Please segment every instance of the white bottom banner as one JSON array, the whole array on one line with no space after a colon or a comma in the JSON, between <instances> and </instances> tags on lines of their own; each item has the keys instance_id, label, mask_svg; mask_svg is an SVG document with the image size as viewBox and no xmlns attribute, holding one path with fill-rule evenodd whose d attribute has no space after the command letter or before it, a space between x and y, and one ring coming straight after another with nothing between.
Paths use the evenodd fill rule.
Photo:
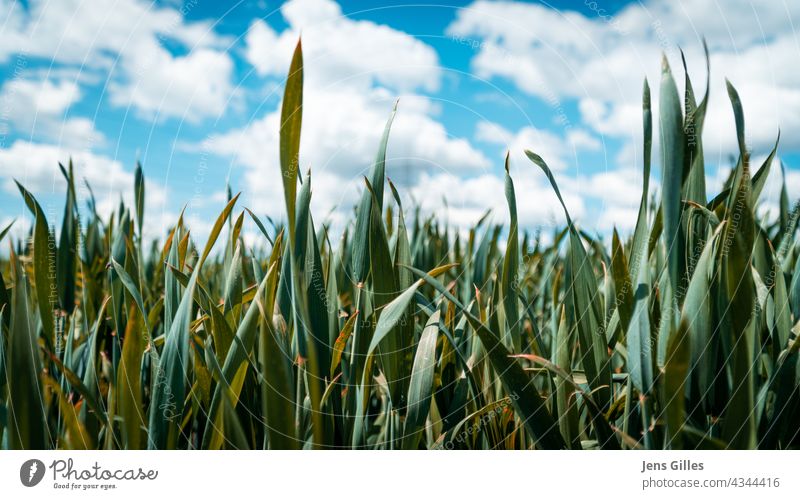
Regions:
<instances>
[{"instance_id":1,"label":"white bottom banner","mask_svg":"<svg viewBox=\"0 0 800 499\"><path fill-rule=\"evenodd\" d=\"M447 492L447 497L522 494L574 497L581 493L617 498L638 497L800 497L797 451L724 451L658 452L485 451L421 452L298 451L294 452L265 451L0 451L0 498L87 497L142 498L146 493L161 497L174 493L231 499L237 494L258 493L261 497L288 494L304 497L316 494L327 499L341 497L354 498L404 494L427 497L436 492Z\"/></svg>"}]
</instances>

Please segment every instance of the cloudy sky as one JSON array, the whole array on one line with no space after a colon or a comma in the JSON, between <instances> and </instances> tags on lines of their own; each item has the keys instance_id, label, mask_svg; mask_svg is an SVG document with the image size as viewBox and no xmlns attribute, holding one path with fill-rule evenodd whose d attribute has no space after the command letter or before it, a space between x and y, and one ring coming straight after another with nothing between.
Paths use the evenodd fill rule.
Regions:
<instances>
[{"instance_id":1,"label":"cloudy sky","mask_svg":"<svg viewBox=\"0 0 800 499\"><path fill-rule=\"evenodd\" d=\"M683 88L679 47L684 49L696 90L706 84L701 38L706 37L711 53L711 99L704 137L710 189L721 184L736 148L731 112L724 89L725 76L737 86L745 106L748 143L756 157L767 153L780 126L783 140L778 154L786 167L790 196L800 193L800 40L793 27L800 24L800 2L785 0L680 0L536 2L440 2L427 6L388 2L315 0L217 2L208 0L165 1L123 0L0 1L0 225L17 217L21 231L28 216L12 179L19 180L38 196L54 222L60 217L63 185L56 162L72 158L78 175L90 182L102 210L109 212L122 197L130 200L136 159L142 161L148 181L147 234L160 238L185 204L194 234L203 233L224 204L226 181L243 194L243 203L257 212L281 218L283 202L278 163L278 116L283 82L293 47L302 33L306 72L301 161L311 171L315 219L340 226L353 208L394 101L399 99L398 113L388 147L388 173L407 198L463 227L476 222L486 208L493 208L496 222L507 217L502 185L502 157L510 149L521 222L530 229L560 222L559 210L544 177L521 153L526 147L542 155L554 169L571 212L584 226L603 233L615 226L628 233L634 221L641 185L641 87L646 76L657 96L661 53L666 53ZM777 196L777 181L765 193Z\"/></svg>"}]
</instances>

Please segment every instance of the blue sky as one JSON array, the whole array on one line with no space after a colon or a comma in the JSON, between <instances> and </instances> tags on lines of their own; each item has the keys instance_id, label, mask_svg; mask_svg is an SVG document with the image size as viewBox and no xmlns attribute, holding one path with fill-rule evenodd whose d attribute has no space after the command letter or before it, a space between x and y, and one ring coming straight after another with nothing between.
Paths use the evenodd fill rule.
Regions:
<instances>
[{"instance_id":1,"label":"blue sky","mask_svg":"<svg viewBox=\"0 0 800 499\"><path fill-rule=\"evenodd\" d=\"M683 76L677 46L684 48L696 90L706 81L700 37L706 36L712 53L711 108L704 136L710 191L720 184L735 148L731 111L723 88L725 75L740 89L748 123L748 143L757 158L766 154L780 126L783 136L779 156L788 169L787 180L792 198L800 186L800 42L791 27L800 21L799 4L762 1L692 1L459 2L415 3L317 0L217 2L205 1L76 0L0 2L0 224L20 218L18 233L25 228L27 214L11 179L19 179L52 210L54 222L60 215L63 189L56 163L74 158L77 174L91 183L103 211L111 211L121 195L130 200L135 160L142 160L148 181L147 235L160 238L186 203L194 234L202 234L223 204L226 180L256 212L281 218L283 204L277 162L277 112L291 50L301 33L306 57L305 107L301 162L312 171L313 207L317 219L341 227L353 206L393 102L399 98L398 115L389 147L388 173L407 198L465 228L491 207L498 222L507 217L502 186L502 156L510 149L521 219L527 228L547 227L561 221L558 206L542 174L523 158L524 147L540 153L554 168L571 211L584 226L605 233L615 226L627 233L634 222L641 182L641 86L646 75L657 97L661 52L666 53L682 88ZM779 174L767 190L767 208L777 195Z\"/></svg>"}]
</instances>

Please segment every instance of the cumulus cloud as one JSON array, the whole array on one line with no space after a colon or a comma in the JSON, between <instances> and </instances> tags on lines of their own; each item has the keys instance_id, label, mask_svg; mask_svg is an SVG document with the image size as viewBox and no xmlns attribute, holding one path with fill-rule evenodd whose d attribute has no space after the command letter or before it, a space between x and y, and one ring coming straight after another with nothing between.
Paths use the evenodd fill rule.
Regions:
<instances>
[{"instance_id":1,"label":"cumulus cloud","mask_svg":"<svg viewBox=\"0 0 800 499\"><path fill-rule=\"evenodd\" d=\"M348 194L364 187L362 176L368 174L374 160L383 130L393 105L391 93L379 87L366 92L343 88L335 90L319 88L305 94L300 161L304 168L311 168L315 179L312 185L330 188L330 196L316 191L312 201L321 214L336 206L349 210L354 198ZM430 102L424 98L400 99L387 150L387 174L403 183L413 182L421 172L438 170L463 175L489 169L490 162L483 153L476 149L465 139L450 136L444 126L432 117ZM246 192L250 192L259 210L281 211L282 186L279 174L278 141L280 109L276 109L245 127L211 137L202 147L216 154L230 156L233 162L245 167L244 182Z\"/></svg>"},{"instance_id":2,"label":"cumulus cloud","mask_svg":"<svg viewBox=\"0 0 800 499\"><path fill-rule=\"evenodd\" d=\"M529 149L540 155L555 172L559 186L574 219L584 226L607 232L616 227L624 232L634 229L640 199L642 183L640 170L633 168L621 168L595 173L582 171L577 155L584 151L596 151L602 148L601 142L591 133L579 128L569 129L563 137L550 131L527 126L513 132L496 123L484 121L476 125L476 140L501 145L510 152L511 164L518 167L516 176L520 222L524 226L531 227L564 223L560 205L544 175L530 161L524 154L524 150ZM454 208L458 221L470 220L474 223L476 213L480 211L479 201L490 199L495 207L504 203L502 178L490 175L478 179L478 185L484 185L484 194L462 189L457 191L456 197L465 192L475 196L474 203ZM493 196L485 194L491 189L498 189ZM446 184L448 179L438 178Z\"/></svg>"},{"instance_id":3,"label":"cumulus cloud","mask_svg":"<svg viewBox=\"0 0 800 499\"><path fill-rule=\"evenodd\" d=\"M220 116L238 96L232 85L233 61L227 51L233 40L216 33L210 21L190 21L186 18L198 4L193 0L174 6L155 4L142 0L117 0L111 4L98 0L79 0L15 2L0 0L3 27L0 31L0 63L8 64L9 72L0 92L2 116L0 154L0 189L9 193L6 198L21 220L16 226L23 227L27 213L19 199L13 179L17 179L44 202L58 207L53 218L59 217L65 184L57 166L73 159L82 206L88 192L81 180L86 179L92 186L100 213L108 214L118 206L120 198L132 207L133 174L116 159L101 152L107 141L92 120L73 111L89 94L98 108L105 102L115 107L128 108L134 114L152 120L175 118L197 123L206 118ZM178 215L167 206L167 187L148 179L145 236L163 237L165 229L176 221ZM203 224L198 222L196 233L203 233ZM94 88L102 83L102 93Z\"/></svg>"},{"instance_id":4,"label":"cumulus cloud","mask_svg":"<svg viewBox=\"0 0 800 499\"><path fill-rule=\"evenodd\" d=\"M101 0L64 0L57 2L34 0L26 7L19 2L3 0L3 10L6 14L6 24L2 33L4 43L0 44L0 57L5 60L15 53L23 52L26 57L39 57L64 63L81 65L110 67L115 61L117 56L136 50L137 44L145 40L162 37L172 39L191 47L220 45L221 40L210 28L210 22L186 23L183 18L197 2L189 2L181 10L153 5L137 0L117 0L111 6Z\"/></svg>"},{"instance_id":5,"label":"cumulus cloud","mask_svg":"<svg viewBox=\"0 0 800 499\"><path fill-rule=\"evenodd\" d=\"M425 43L406 33L367 20L354 20L344 16L340 6L331 0L290 0L281 6L280 12L289 26L279 34L262 20L254 21L246 36L246 58L261 75L284 76L297 40L302 32L307 85L345 85L366 88L375 84L407 92L417 88L435 92L440 86L441 71L436 51Z\"/></svg>"},{"instance_id":6,"label":"cumulus cloud","mask_svg":"<svg viewBox=\"0 0 800 499\"><path fill-rule=\"evenodd\" d=\"M223 52L205 48L196 49L184 56L176 57L153 42L143 46L123 62L124 77L119 81L113 81L108 85L112 104L122 107L132 106L141 116L156 119L174 117L196 123L206 117L221 117L232 100L239 97L230 82L234 62Z\"/></svg>"},{"instance_id":7,"label":"cumulus cloud","mask_svg":"<svg viewBox=\"0 0 800 499\"><path fill-rule=\"evenodd\" d=\"M725 75L737 86L742 97L748 122L758 125L748 127L747 141L756 149L768 148L774 140L778 125L785 131L786 146L797 148L800 144L800 74L794 70L800 60L796 37L791 28L800 18L800 4L792 3L779 6L766 0L739 0L725 3L724 9L714 0L692 2L691 8L669 0L652 0L628 5L614 16L596 16L586 6L584 12L558 11L543 5L479 0L459 12L447 31L454 37L479 40L478 49L471 62L473 70L481 77L506 79L528 94L548 99L554 96L578 101L583 122L600 134L636 140L640 138L642 78L647 75L656 96L660 77L660 52L665 51L670 58L680 87L683 79L677 47L681 46L686 52L695 88L702 89L705 83L701 36L708 38L711 54L711 100L704 137L707 153L723 156L737 147L724 81Z\"/></svg>"},{"instance_id":8,"label":"cumulus cloud","mask_svg":"<svg viewBox=\"0 0 800 499\"><path fill-rule=\"evenodd\" d=\"M59 161L66 165L71 156L76 169L76 176L85 178L91 183L94 190L98 193L121 191L133 183L133 175L125 170L120 162L106 157L87 152L78 151L76 152L53 145L39 144L17 140L9 148L0 150L0 174L3 178L3 188L9 192L17 192L12 178L18 180L33 192L62 192L64 184L62 176L58 168Z\"/></svg>"},{"instance_id":9,"label":"cumulus cloud","mask_svg":"<svg viewBox=\"0 0 800 499\"><path fill-rule=\"evenodd\" d=\"M131 106L145 117L174 117L195 121L221 113L232 94L231 76L233 64L224 48L230 41L214 33L210 22L200 21L187 22L184 17L197 5L196 1L185 3L181 9L153 5L141 0L117 0L111 6L101 0L64 0L57 2L35 0L24 6L19 2L3 1L0 10L5 13L4 26L0 34L0 62L6 62L14 55L25 60L33 58L71 66L86 72L100 72L109 78L110 102L118 106ZM165 47L169 44L178 44L182 53L177 56Z\"/></svg>"},{"instance_id":10,"label":"cumulus cloud","mask_svg":"<svg viewBox=\"0 0 800 499\"><path fill-rule=\"evenodd\" d=\"M733 119L724 81L727 76L737 88L744 104L747 143L758 155L772 147L780 124L783 151L800 149L800 73L794 70L800 61L800 52L792 27L800 18L800 4L777 4L764 0L735 0L722 6L714 0L693 1L690 7L667 0L648 0L627 5L613 16L590 10L590 4L577 4L569 10L557 10L544 5L518 2L478 0L459 11L447 30L455 43L467 44L474 49L470 69L481 78L506 80L523 92L554 105L575 104L583 129L566 131L564 138L529 126L513 132L492 124L479 124L475 138L513 147L537 148L555 170L572 164L568 153L579 147L599 151L608 138L621 144L605 172L574 175L575 183L561 190L575 189L594 208L586 214L596 221L597 228L605 231L614 226L631 229L635 223L641 189L642 122L641 111L642 80L646 77L650 81L654 114L658 115L658 91L661 78L661 52L668 56L681 93L684 79L678 47L684 48L695 91L702 94L706 81L701 37L706 36L711 54L710 100L703 137L707 168L709 172L708 194L713 194L729 171L729 157L738 151ZM779 186L771 184L764 196L766 205L774 206ZM660 140L655 132L653 148L655 161ZM787 172L787 182L790 186L797 173ZM776 168L771 176L773 183L781 180Z\"/></svg>"},{"instance_id":11,"label":"cumulus cloud","mask_svg":"<svg viewBox=\"0 0 800 499\"><path fill-rule=\"evenodd\" d=\"M320 221L342 224L362 188L394 100L400 96L399 111L389 140L387 174L428 212L444 213L443 197L448 199L447 216L453 224L472 225L489 206L498 214L506 214L500 150L510 149L521 222L528 227L563 222L561 210L544 176L523 156L526 148L543 155L555 172L571 212L585 227L633 229L641 190L641 88L644 75L650 79L656 113L661 50L669 55L680 88L684 85L677 45L684 47L696 90L706 85L699 34L707 36L712 54L711 103L704 136L710 171L737 149L723 77L728 76L738 88L745 106L748 142L757 152L771 146L779 123L783 131L783 149L800 147L800 74L796 69L800 52L795 35L787 30L800 12L798 4L777 8L765 1L734 0L722 11L714 0L693 1L691 10L668 0L647 0L624 7L613 16L599 16L582 3L561 12L536 3L479 1L457 11L446 34L475 49L470 65L477 77L510 81L521 92L550 103L568 121L564 108L577 110L576 124L540 122L514 129L488 121L478 121L470 138L453 136L443 124L436 93L443 87L443 72L435 48L405 32L372 21L349 18L333 0L289 0L270 18L252 21L235 52L251 67L270 94L248 124L214 134L200 146L242 168L246 204L259 212L281 216L283 196L278 164L279 106L274 107L274 90L279 90L297 40L302 32L305 63L305 92L301 166L312 169L313 208ZM11 175L45 193L58 188L57 163L73 154L79 174L88 178L109 210L117 204L119 192L129 192L133 177L117 160L90 150L105 139L89 120L70 111L87 90L87 76L107 79L107 102L153 120L174 118L194 123L220 116L241 97L232 82L237 69L228 49L235 41L215 33L212 23L185 19L197 2L185 2L181 8L135 0L118 0L110 10L98 0L31 1L26 4L0 0L5 26L0 32L0 62L13 64L13 58L52 60L55 66L34 78L33 69L6 83L0 91L5 124L21 136L58 145L35 144L19 140L0 147L0 188L14 191ZM585 153L604 153L608 139L622 146L603 172L583 161ZM152 219L172 224L175 214L167 212L163 201ZM147 187L155 199L167 197L164 186ZM800 185L800 174L787 173L789 185ZM487 157L483 150L498 150L497 157ZM709 192L717 178L710 173ZM183 145L197 152L198 143Z\"/></svg>"},{"instance_id":12,"label":"cumulus cloud","mask_svg":"<svg viewBox=\"0 0 800 499\"><path fill-rule=\"evenodd\" d=\"M279 33L262 20L254 21L246 36L245 58L261 76L283 78L302 30L304 66L303 125L300 160L303 169L312 168L312 205L315 213L324 214L334 223L343 220L364 187L363 177L372 166L384 127L395 101L399 96L399 108L392 129L387 152L387 174L400 184L406 186L416 185L422 172L446 172L457 176L474 175L492 167L491 161L465 138L452 136L438 118L441 109L432 99L417 92L435 91L440 87L441 71L436 50L405 32L369 21L355 20L345 17L339 5L331 0L290 0L279 9L288 26ZM256 209L275 215L282 212L282 189L278 161L278 139L280 110L279 105L240 128L213 135L201 146L213 153L231 157L232 163L244 167L245 201Z\"/></svg>"},{"instance_id":13,"label":"cumulus cloud","mask_svg":"<svg viewBox=\"0 0 800 499\"><path fill-rule=\"evenodd\" d=\"M50 140L66 146L77 148L89 148L103 143L105 137L96 130L92 121L86 118L72 116L67 113L71 105L80 100L81 92L77 83L66 78L37 80L20 78L7 81L0 91L0 107L4 110L3 135L7 136L12 129L21 135L36 139Z\"/></svg>"},{"instance_id":14,"label":"cumulus cloud","mask_svg":"<svg viewBox=\"0 0 800 499\"><path fill-rule=\"evenodd\" d=\"M601 149L601 143L597 138L585 130L581 129L569 129L563 137L549 130L536 127L532 125L523 127L515 132L510 131L499 124L487 121L481 121L476 124L475 138L479 141L500 145L510 152L514 159L525 163L529 162L524 153L526 149L532 150L546 160L550 167L556 170L564 170L571 166L577 166L577 154L582 151L595 151Z\"/></svg>"},{"instance_id":15,"label":"cumulus cloud","mask_svg":"<svg viewBox=\"0 0 800 499\"><path fill-rule=\"evenodd\" d=\"M466 179L449 173L424 173L415 187L411 189L411 195L427 213L435 213L457 227L468 227L476 223L487 209L492 209L493 219L497 222L508 223L508 207L504 192L504 178L488 173ZM564 223L563 211L554 193L546 182L541 182L544 175L537 171L527 169L511 169L515 187L519 224L525 228L550 227ZM577 218L584 218L586 207L583 197L569 194L564 198L571 215ZM562 185L571 184L571 179L565 177L558 180ZM445 198L447 203L446 210L444 203Z\"/></svg>"}]
</instances>

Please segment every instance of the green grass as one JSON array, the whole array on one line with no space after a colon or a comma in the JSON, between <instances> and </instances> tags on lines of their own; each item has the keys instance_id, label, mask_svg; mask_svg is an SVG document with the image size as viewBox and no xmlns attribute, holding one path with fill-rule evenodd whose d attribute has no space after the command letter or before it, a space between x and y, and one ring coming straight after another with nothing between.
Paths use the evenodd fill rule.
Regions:
<instances>
[{"instance_id":1,"label":"green grass","mask_svg":"<svg viewBox=\"0 0 800 499\"><path fill-rule=\"evenodd\" d=\"M685 96L680 96L666 61L659 87L660 116L653 126L648 84L643 92L644 182L636 227L627 241L614 232L610 244L579 229L562 203L568 226L554 233L552 245L530 237L517 224L514 183L506 164L506 192L511 225L504 228L481 219L465 237L435 218L404 210L394 186L385 180L384 159L391 126L390 118L355 213L337 247L325 227L316 227L309 209L312 179L299 169L303 65L299 44L286 83L280 134L280 156L288 225L266 225L231 196L204 245L197 244L181 217L164 242L146 246L142 239L146 198L142 169L137 167L134 206L121 205L108 219L100 218L91 201L87 216L78 218L72 165L60 168L68 183L62 224L57 234L31 192L18 187L35 220L29 240L12 241L0 284L0 448L245 449L356 448L383 449L796 448L800 445L798 340L794 327L800 316L800 249L796 235L798 207L790 209L784 185L776 221L754 215L776 151L761 165L752 165L745 143L742 107L734 87L728 86L741 152L719 196L707 199L701 138L708 90L698 103L687 75ZM661 197L654 197L649 187L652 133L660 133ZM527 150L529 162L514 175L545 175L560 198L557 181L543 158ZM246 223L264 237L255 248L246 246L241 234Z\"/></svg>"}]
</instances>

